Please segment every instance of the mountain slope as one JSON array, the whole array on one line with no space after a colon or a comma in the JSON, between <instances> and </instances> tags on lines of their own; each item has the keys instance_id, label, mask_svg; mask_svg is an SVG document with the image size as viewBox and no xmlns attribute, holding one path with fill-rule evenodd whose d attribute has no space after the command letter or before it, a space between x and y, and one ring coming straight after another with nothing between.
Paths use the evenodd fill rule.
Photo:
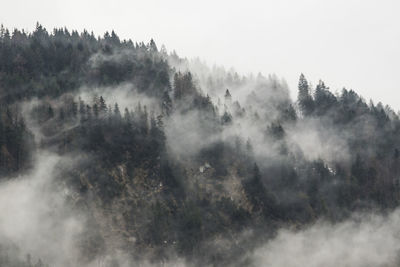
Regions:
<instances>
[{"instance_id":1,"label":"mountain slope","mask_svg":"<svg viewBox=\"0 0 400 267\"><path fill-rule=\"evenodd\" d=\"M29 34L16 30L11 34L2 27L0 37L0 148L1 188L9 184L20 184L22 193L37 190L30 201L37 202L58 191L62 199L59 205L39 207L48 210L40 219L45 226L30 224L28 229L40 228L57 240L40 235L31 237L50 242L39 249L23 239L18 231L11 234L7 225L20 218L7 211L0 227L0 234L19 247L23 254L34 253L52 266L93 266L97 263L107 266L116 266L149 261L154 264L177 262L187 265L212 266L252 266L252 251L273 238L281 228L303 229L322 219L334 223L344 221L356 212L390 212L399 205L399 165L400 123L398 115L386 105L368 103L354 91L344 89L339 93L332 93L322 81L313 89L304 76L300 76L297 101L291 101L286 83L273 76L244 76L217 67L209 68L199 60L180 59L175 53L168 54L164 48L159 50L153 40L148 44L120 40L114 32L99 39L88 33L56 29L50 34L38 23L36 30ZM65 210L80 226L59 229L60 215L54 210ZM65 256L51 255L41 252L58 240L65 247ZM42 153L49 153L58 159L53 168L39 167ZM50 177L44 186L30 188L37 179L31 172L36 168L43 169L43 177ZM34 217L26 206L17 204L15 208ZM0 260L5 261L7 249L0 248ZM16 202L18 198L4 197L4 203Z\"/></svg>"}]
</instances>

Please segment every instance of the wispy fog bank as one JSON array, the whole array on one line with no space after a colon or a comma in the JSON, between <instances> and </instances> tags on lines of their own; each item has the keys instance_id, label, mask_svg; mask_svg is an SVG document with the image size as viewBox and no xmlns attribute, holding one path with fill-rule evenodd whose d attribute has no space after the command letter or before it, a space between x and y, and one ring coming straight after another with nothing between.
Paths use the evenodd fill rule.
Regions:
<instances>
[{"instance_id":1,"label":"wispy fog bank","mask_svg":"<svg viewBox=\"0 0 400 267\"><path fill-rule=\"evenodd\" d=\"M387 216L381 216L368 214L356 215L350 220L341 223L335 224L326 223L322 221L304 230L300 231L281 230L275 238L262 247L255 251L254 256L255 266L295 267L306 266L311 267L324 266L328 267L341 266L363 267L374 266L398 266L399 262L400 240L400 210L396 210Z\"/></svg>"},{"instance_id":2,"label":"wispy fog bank","mask_svg":"<svg viewBox=\"0 0 400 267\"><path fill-rule=\"evenodd\" d=\"M78 251L75 242L83 227L83 218L72 214L65 204L65 200L68 192L60 188L56 188L53 183L57 170L57 164L71 164L71 159L46 152L40 152L36 156L34 169L30 172L17 178L10 180L2 180L5 182L0 183L0 240L10 241L18 247L23 255L17 255L23 258L29 253L44 260L54 266L65 266L73 263Z\"/></svg>"}]
</instances>

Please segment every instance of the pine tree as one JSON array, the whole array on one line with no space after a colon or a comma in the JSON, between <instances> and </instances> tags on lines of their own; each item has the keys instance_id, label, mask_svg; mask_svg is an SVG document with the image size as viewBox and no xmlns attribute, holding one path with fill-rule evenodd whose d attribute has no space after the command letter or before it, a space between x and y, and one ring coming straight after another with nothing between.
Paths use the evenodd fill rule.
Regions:
<instances>
[{"instance_id":1,"label":"pine tree","mask_svg":"<svg viewBox=\"0 0 400 267\"><path fill-rule=\"evenodd\" d=\"M309 85L304 75L302 74L301 73L298 85L298 100L299 106L301 111L304 116L309 116L313 113L314 109L314 102L312 97L310 93L310 90Z\"/></svg>"},{"instance_id":2,"label":"pine tree","mask_svg":"<svg viewBox=\"0 0 400 267\"><path fill-rule=\"evenodd\" d=\"M101 96L100 95L99 101L99 105L98 110L99 108L99 113L104 116L107 112L107 106L105 101L103 97Z\"/></svg>"},{"instance_id":3,"label":"pine tree","mask_svg":"<svg viewBox=\"0 0 400 267\"><path fill-rule=\"evenodd\" d=\"M116 103L115 102L114 109L114 116L118 119L122 118L121 117L121 115L118 104Z\"/></svg>"}]
</instances>

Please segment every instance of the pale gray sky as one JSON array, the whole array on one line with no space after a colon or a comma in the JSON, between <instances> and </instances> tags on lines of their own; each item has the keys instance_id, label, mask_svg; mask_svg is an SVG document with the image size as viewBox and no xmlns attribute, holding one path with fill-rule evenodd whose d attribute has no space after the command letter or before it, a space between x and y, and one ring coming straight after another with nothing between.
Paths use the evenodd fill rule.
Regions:
<instances>
[{"instance_id":1,"label":"pale gray sky","mask_svg":"<svg viewBox=\"0 0 400 267\"><path fill-rule=\"evenodd\" d=\"M111 1L95 0L84 1L72 0L67 1L55 0L1 0L0 22L10 28L17 27L32 31L37 20L47 28L66 26L70 29L84 29L93 30L97 35L113 28L121 38L131 38L135 41L147 41L153 37L159 45L165 44L168 50L176 50L180 56L199 57L211 64L215 63L234 68L243 73L253 72L274 73L287 80L291 88L295 93L298 76L302 72L315 84L321 78L335 91L345 87L354 89L367 99L373 98L375 103L379 101L389 104L397 110L400 109L400 87L397 82L400 75L400 0L250 0L244 1L222 0L204 0L200 1L178 0L115 0Z\"/></svg>"}]
</instances>

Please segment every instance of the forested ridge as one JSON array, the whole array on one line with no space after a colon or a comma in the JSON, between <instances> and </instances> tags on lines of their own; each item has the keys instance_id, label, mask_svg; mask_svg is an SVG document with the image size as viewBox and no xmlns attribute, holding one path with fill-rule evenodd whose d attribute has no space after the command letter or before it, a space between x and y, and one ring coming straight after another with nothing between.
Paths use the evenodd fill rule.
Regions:
<instances>
[{"instance_id":1,"label":"forested ridge","mask_svg":"<svg viewBox=\"0 0 400 267\"><path fill-rule=\"evenodd\" d=\"M64 256L61 263L55 258L19 248L20 244L0 228L0 266L123 266L118 253L138 262L146 260L156 265L180 258L188 266L252 266L250 252L274 236L279 228L301 229L321 219L334 223L344 221L355 212L376 212L385 214L398 207L400 199L400 122L398 114L389 107L366 100L352 90L332 91L321 81L313 88L302 73L299 79L297 100L291 100L286 83L273 75L266 77L261 74L244 76L215 66L211 68L200 61L180 58L175 52L168 53L164 47L159 48L153 40L146 44L120 39L114 31L97 38L93 33L54 29L51 33L38 23L32 33L0 28L0 186L30 175L42 153L60 156L48 184L61 192L69 214L85 219L82 228L73 243L78 252L71 258ZM54 214L49 213L44 221L53 219Z\"/></svg>"}]
</instances>

